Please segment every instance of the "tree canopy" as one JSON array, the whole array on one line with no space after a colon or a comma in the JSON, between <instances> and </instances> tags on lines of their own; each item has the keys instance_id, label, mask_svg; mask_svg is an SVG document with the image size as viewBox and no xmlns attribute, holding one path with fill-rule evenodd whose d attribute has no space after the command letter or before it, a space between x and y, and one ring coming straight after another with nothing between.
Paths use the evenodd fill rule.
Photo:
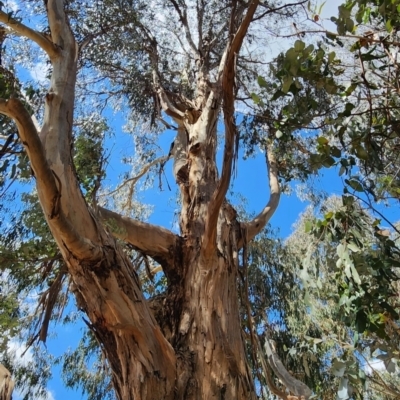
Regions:
<instances>
[{"instance_id":1,"label":"tree canopy","mask_svg":"<svg viewBox=\"0 0 400 400\"><path fill-rule=\"evenodd\" d=\"M59 366L65 387L81 390L88 399L188 399L217 397L228 399L278 398L287 399L394 399L400 397L398 374L400 331L399 303L400 231L398 205L400 199L399 66L400 0L345 0L329 23L322 16L324 4L308 1L204 1L200 0L26 1L0 3L1 64L0 69L0 263L1 267L0 318L0 361L9 371L23 399L46 397L53 366ZM249 157L264 157L267 171L253 171L259 185L269 186L269 198L260 212L254 215L246 208L246 192L237 197L234 176ZM268 224L283 194L299 189L310 205L299 217L292 234L286 239ZM142 200L144 191L162 192L177 210L174 223L163 227L147 222L153 210ZM45 347L60 326L78 327L81 335L77 347L55 356ZM342 196L317 190L312 182L328 170L342 180ZM22 344L30 356L25 363L15 347ZM164 134L175 137L170 148ZM151 220L157 222L157 207Z\"/></svg>"}]
</instances>

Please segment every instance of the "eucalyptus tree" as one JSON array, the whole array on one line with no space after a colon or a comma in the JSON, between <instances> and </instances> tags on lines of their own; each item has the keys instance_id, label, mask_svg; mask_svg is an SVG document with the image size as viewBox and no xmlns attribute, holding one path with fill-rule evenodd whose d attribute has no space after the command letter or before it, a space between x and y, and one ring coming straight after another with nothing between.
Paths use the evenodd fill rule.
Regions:
<instances>
[{"instance_id":1,"label":"eucalyptus tree","mask_svg":"<svg viewBox=\"0 0 400 400\"><path fill-rule=\"evenodd\" d=\"M3 59L12 64L2 68L12 75L3 74L0 113L7 117L3 125L13 132L17 129L19 141L12 137L3 145L4 154L11 143L28 157L38 197L49 231L37 236L49 244L40 248L40 256L49 253L41 268L49 286L40 300L45 312L36 337L45 340L51 313L59 302L59 291L68 279L79 309L87 315L87 324L104 354L116 397L122 399L196 399L203 398L256 399L256 393L251 371L247 362L237 291L240 252L265 226L278 206L280 190L272 140L263 134L257 143L265 151L270 195L265 207L254 219L239 221L236 211L226 198L240 144L240 136L236 121L237 101L250 99L250 85L264 64L265 52L259 49L267 43L269 28L285 18L290 22L305 1L277 5L257 1L209 1L157 0L149 3L129 0L93 2L49 0L44 2L21 2L22 12L16 13L1 2L0 20L6 45ZM101 160L101 135L105 128L92 119L85 122L88 134L83 141L73 140L78 119L95 92L104 103L114 96L130 109L130 123L136 123L137 147L146 146L146 131L140 132L140 127L165 125L176 130L174 145L166 159L172 157L174 175L180 191L179 234L102 207L96 201L104 171ZM166 277L166 290L155 298L146 297L129 255L122 243L158 263ZM50 82L42 96L36 86L19 86L17 62L32 57L31 48L41 51L43 66L47 65ZM285 372L279 376L297 396L310 397L310 390ZM224 130L222 166L217 169L218 123ZM96 160L86 163L82 155L88 142ZM38 270L33 262L31 279L39 284ZM15 53L6 53L14 44L10 39L19 37ZM14 249L19 250L26 243L16 243ZM273 365L277 354L270 353ZM29 18L27 14L32 8L35 14ZM21 173L28 170L20 163Z\"/></svg>"}]
</instances>

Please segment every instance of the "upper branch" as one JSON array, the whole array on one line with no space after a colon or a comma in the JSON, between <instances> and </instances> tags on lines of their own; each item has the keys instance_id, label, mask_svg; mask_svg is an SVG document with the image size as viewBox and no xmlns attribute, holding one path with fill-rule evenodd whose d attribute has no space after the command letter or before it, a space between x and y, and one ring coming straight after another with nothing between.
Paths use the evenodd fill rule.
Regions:
<instances>
[{"instance_id":1,"label":"upper branch","mask_svg":"<svg viewBox=\"0 0 400 400\"><path fill-rule=\"evenodd\" d=\"M180 20L185 31L186 38L189 44L189 45L195 54L199 57L200 57L200 53L193 40L192 37L189 27L186 8L182 11L176 1L177 0L170 0L178 14Z\"/></svg>"},{"instance_id":2,"label":"upper branch","mask_svg":"<svg viewBox=\"0 0 400 400\"><path fill-rule=\"evenodd\" d=\"M0 10L0 21L10 28L10 30L14 32L31 40L40 46L48 55L51 59L55 58L58 54L58 49L56 45L45 35L30 28L13 18L6 13Z\"/></svg>"},{"instance_id":3,"label":"upper branch","mask_svg":"<svg viewBox=\"0 0 400 400\"><path fill-rule=\"evenodd\" d=\"M280 187L278 179L278 171L276 161L271 149L267 149L266 158L268 168L269 178L270 194L270 198L265 208L251 221L241 224L245 229L246 235L245 242L252 240L263 229L270 219L274 213L278 206L280 198ZM243 242L238 244L242 246Z\"/></svg>"},{"instance_id":4,"label":"upper branch","mask_svg":"<svg viewBox=\"0 0 400 400\"><path fill-rule=\"evenodd\" d=\"M261 3L260 6L261 6L268 9L268 10L262 13L252 20L254 21L262 19L264 17L269 14L274 13L281 10L292 6L301 5L305 4L305 3L310 0L302 0L302 1L294 3L289 3L275 8L271 8L268 4L265 4Z\"/></svg>"},{"instance_id":5,"label":"upper branch","mask_svg":"<svg viewBox=\"0 0 400 400\"><path fill-rule=\"evenodd\" d=\"M166 229L161 227L122 216L119 214L101 207L99 207L100 216L115 236L120 239L130 244L147 255L157 260L169 260L179 242L179 236Z\"/></svg>"},{"instance_id":6,"label":"upper branch","mask_svg":"<svg viewBox=\"0 0 400 400\"><path fill-rule=\"evenodd\" d=\"M44 212L51 226L55 227L60 233L61 238L63 242L74 255L83 259L100 259L102 254L101 248L100 248L87 239L80 236L68 220L62 211L60 203L61 191L60 183L47 161L45 152L34 123L31 117L21 101L15 98L8 100L0 99L0 113L6 115L15 121L21 141L24 146L31 163L31 166L36 178L38 190L42 194L41 202Z\"/></svg>"},{"instance_id":7,"label":"upper branch","mask_svg":"<svg viewBox=\"0 0 400 400\"><path fill-rule=\"evenodd\" d=\"M164 112L171 117L176 121L181 121L184 116L184 112L177 106L166 92L162 84L158 67L159 61L158 48L156 39L152 36L148 29L143 25L139 24L140 27L148 42L146 49L149 56L152 67L153 73L152 72L153 80L153 86L156 93L157 97Z\"/></svg>"},{"instance_id":8,"label":"upper branch","mask_svg":"<svg viewBox=\"0 0 400 400\"><path fill-rule=\"evenodd\" d=\"M201 49L203 40L203 31L204 11L204 0L196 0L197 21L198 23L198 48Z\"/></svg>"},{"instance_id":9,"label":"upper branch","mask_svg":"<svg viewBox=\"0 0 400 400\"><path fill-rule=\"evenodd\" d=\"M133 177L126 180L122 183L115 189L110 192L106 193L101 196L109 196L117 192L122 188L128 184L134 185L154 166L158 164L162 165L168 161L172 155L168 154L170 155L160 157L154 160L148 164L143 167L139 172L138 174ZM169 126L168 129L172 129Z\"/></svg>"},{"instance_id":10,"label":"upper branch","mask_svg":"<svg viewBox=\"0 0 400 400\"><path fill-rule=\"evenodd\" d=\"M310 388L305 384L292 376L286 369L276 352L273 340L269 341L268 337L265 342L265 348L267 356L268 362L271 367L277 376L282 382L286 388L296 395L298 398L306 400L312 395Z\"/></svg>"},{"instance_id":11,"label":"upper branch","mask_svg":"<svg viewBox=\"0 0 400 400\"><path fill-rule=\"evenodd\" d=\"M205 236L206 240L205 247L207 252L215 246L216 229L219 211L225 198L230 182L234 152L234 146L237 135L237 129L234 120L235 84L236 67L237 55L241 48L242 44L260 0L253 0L250 4L247 12L239 27L227 47L222 57L219 69L218 80L222 87L223 99L223 108L225 128L225 144L221 178L210 202L206 224L206 229Z\"/></svg>"}]
</instances>

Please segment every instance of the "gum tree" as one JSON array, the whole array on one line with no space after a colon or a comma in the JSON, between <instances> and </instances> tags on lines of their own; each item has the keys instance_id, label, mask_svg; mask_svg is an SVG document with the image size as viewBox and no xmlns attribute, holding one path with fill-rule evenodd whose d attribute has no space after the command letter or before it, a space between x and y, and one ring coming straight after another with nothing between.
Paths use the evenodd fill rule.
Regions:
<instances>
[{"instance_id":1,"label":"gum tree","mask_svg":"<svg viewBox=\"0 0 400 400\"><path fill-rule=\"evenodd\" d=\"M236 211L227 199L235 158L238 154L239 134L236 119L237 100L249 98L249 86L263 64L263 56L258 47L264 39L256 36L258 31L266 31L278 19L292 17L303 2L275 6L255 0L248 1L214 2L172 0L153 2L151 8L139 1L99 2L65 2L61 0L50 0L33 4L44 17L36 29L29 27L20 15L6 10L0 11L4 37L20 36L35 44L44 52L49 67L50 84L44 96L32 102L34 89L23 90L4 74L0 112L14 123L35 180L37 195L47 223L61 256L55 260L62 266L52 281L44 301L49 313L63 281L67 275L78 306L87 315L89 327L106 357L117 399L197 399L201 398L256 399L255 386L246 357L237 290L240 251L265 227L278 205L280 194L277 165L274 158L272 142L266 137L258 142L266 156L270 194L265 207L253 220L239 221ZM149 120L153 126L159 121L177 130L174 145L166 159L172 156L174 175L180 191L179 234L163 228L124 216L97 203L95 189L90 198L82 193L74 156L74 129L78 107L84 107L84 79L79 74L107 80L106 89L126 99L132 110L131 118ZM166 291L156 298L145 298L130 258L122 246L123 242L160 265L166 278ZM296 395L307 397L311 394L306 386L274 370ZM222 168L217 168L217 126L224 127ZM45 341L49 315L38 336Z\"/></svg>"}]
</instances>

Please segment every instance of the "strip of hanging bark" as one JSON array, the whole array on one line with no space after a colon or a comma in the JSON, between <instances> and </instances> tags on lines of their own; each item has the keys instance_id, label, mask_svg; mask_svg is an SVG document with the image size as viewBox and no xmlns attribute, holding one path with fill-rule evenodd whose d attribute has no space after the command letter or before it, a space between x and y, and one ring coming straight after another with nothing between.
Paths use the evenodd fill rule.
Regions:
<instances>
[{"instance_id":1,"label":"strip of hanging bark","mask_svg":"<svg viewBox=\"0 0 400 400\"><path fill-rule=\"evenodd\" d=\"M246 239L247 235L243 226L242 228L242 237L244 238L243 251L244 288L244 297L243 301L245 304L248 317L248 325L251 343L251 351L253 360L255 367L260 362L262 371L264 375L264 377L271 392L284 400L300 400L296 397L289 396L283 391L278 389L275 385L272 378L270 370L266 363L259 337L258 336L255 330L251 311L251 307L249 299L248 278L248 270L247 261L248 257L247 250L247 244ZM261 382L261 378L259 375L259 379ZM256 368L257 372L258 374L258 368Z\"/></svg>"},{"instance_id":2,"label":"strip of hanging bark","mask_svg":"<svg viewBox=\"0 0 400 400\"><path fill-rule=\"evenodd\" d=\"M0 365L0 400L11 400L12 393L14 388L14 383L12 379L11 380L11 375L9 371L1 364Z\"/></svg>"},{"instance_id":3,"label":"strip of hanging bark","mask_svg":"<svg viewBox=\"0 0 400 400\"><path fill-rule=\"evenodd\" d=\"M42 325L40 329L39 335L39 339L44 343L46 342L48 332L48 328L52 313L62 286L63 280L67 272L64 266L62 266L55 279L48 291L45 302L45 310Z\"/></svg>"}]
</instances>

